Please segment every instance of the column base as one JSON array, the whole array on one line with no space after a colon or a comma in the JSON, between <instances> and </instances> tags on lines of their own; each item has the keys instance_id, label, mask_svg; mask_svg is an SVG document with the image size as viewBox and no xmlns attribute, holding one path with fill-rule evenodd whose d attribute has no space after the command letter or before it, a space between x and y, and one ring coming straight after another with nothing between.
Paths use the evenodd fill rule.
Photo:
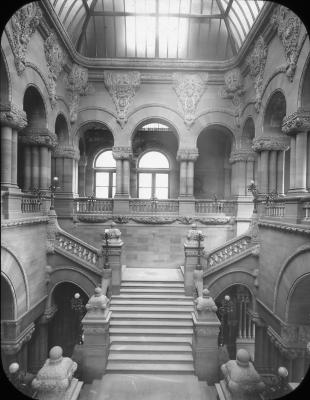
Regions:
<instances>
[{"instance_id":1,"label":"column base","mask_svg":"<svg viewBox=\"0 0 310 400\"><path fill-rule=\"evenodd\" d=\"M308 193L308 190L305 188L295 188L293 189L289 189L287 193L288 196L298 196L303 195Z\"/></svg>"},{"instance_id":2,"label":"column base","mask_svg":"<svg viewBox=\"0 0 310 400\"><path fill-rule=\"evenodd\" d=\"M2 218L7 219L11 219L20 218L22 215L21 207L22 195L21 189L18 186L14 185L7 186L1 185L1 214Z\"/></svg>"}]
</instances>

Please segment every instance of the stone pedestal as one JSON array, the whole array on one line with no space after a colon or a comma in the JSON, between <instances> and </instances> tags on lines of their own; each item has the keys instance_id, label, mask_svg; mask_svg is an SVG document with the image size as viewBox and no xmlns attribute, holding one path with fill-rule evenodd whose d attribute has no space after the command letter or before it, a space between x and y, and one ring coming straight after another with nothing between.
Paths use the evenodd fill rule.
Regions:
<instances>
[{"instance_id":1,"label":"stone pedestal","mask_svg":"<svg viewBox=\"0 0 310 400\"><path fill-rule=\"evenodd\" d=\"M202 297L198 297L196 301L196 309L192 314L194 329L193 342L192 346L195 372L199 380L206 380L209 385L214 385L218 380L219 355L218 348L218 338L220 322L216 315L217 308L213 300L209 295L208 289L204 289Z\"/></svg>"},{"instance_id":2,"label":"stone pedestal","mask_svg":"<svg viewBox=\"0 0 310 400\"><path fill-rule=\"evenodd\" d=\"M235 197L236 203L236 225L237 233L236 231L237 236L242 234L248 229L249 225L249 221L252 215L254 206L253 204L253 200L252 196L237 196Z\"/></svg>"},{"instance_id":3,"label":"stone pedestal","mask_svg":"<svg viewBox=\"0 0 310 400\"><path fill-rule=\"evenodd\" d=\"M287 197L285 200L285 211L284 213L285 217L285 221L291 223L300 223L303 217L303 208L302 210L303 203L300 202L300 197L296 197L292 196L291 198Z\"/></svg>"},{"instance_id":4,"label":"stone pedestal","mask_svg":"<svg viewBox=\"0 0 310 400\"><path fill-rule=\"evenodd\" d=\"M127 195L115 195L113 202L113 214L120 215L128 215L129 213L129 196Z\"/></svg>"},{"instance_id":5,"label":"stone pedestal","mask_svg":"<svg viewBox=\"0 0 310 400\"><path fill-rule=\"evenodd\" d=\"M1 193L1 197L2 203L1 208L2 212L1 213L3 218L6 219L16 219L21 217L22 215L21 208L22 194L21 190L17 187L9 187L5 189L7 190L2 190Z\"/></svg>"},{"instance_id":6,"label":"stone pedestal","mask_svg":"<svg viewBox=\"0 0 310 400\"><path fill-rule=\"evenodd\" d=\"M195 200L192 198L190 198L185 196L183 197L179 197L179 215L184 216L188 216L195 215Z\"/></svg>"}]
</instances>

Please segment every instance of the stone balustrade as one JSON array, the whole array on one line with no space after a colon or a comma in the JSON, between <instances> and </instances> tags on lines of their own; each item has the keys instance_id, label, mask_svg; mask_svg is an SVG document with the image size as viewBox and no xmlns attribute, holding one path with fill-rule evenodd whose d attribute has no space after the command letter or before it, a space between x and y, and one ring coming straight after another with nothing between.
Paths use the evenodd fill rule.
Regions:
<instances>
[{"instance_id":1,"label":"stone balustrade","mask_svg":"<svg viewBox=\"0 0 310 400\"><path fill-rule=\"evenodd\" d=\"M305 222L310 223L310 201L305 201L302 206L303 212L303 222Z\"/></svg>"},{"instance_id":2,"label":"stone balustrade","mask_svg":"<svg viewBox=\"0 0 310 400\"><path fill-rule=\"evenodd\" d=\"M154 200L132 199L130 201L130 211L133 213L178 213L179 207L178 200L174 199L170 200L164 200L158 199Z\"/></svg>"},{"instance_id":3,"label":"stone balustrade","mask_svg":"<svg viewBox=\"0 0 310 400\"><path fill-rule=\"evenodd\" d=\"M277 202L275 202L271 204L265 206L265 216L268 217L284 217L285 213L285 202L281 201Z\"/></svg>"},{"instance_id":4,"label":"stone balustrade","mask_svg":"<svg viewBox=\"0 0 310 400\"><path fill-rule=\"evenodd\" d=\"M75 213L92 214L111 213L113 209L113 200L111 199L101 199L79 198L74 200L74 211Z\"/></svg>"},{"instance_id":5,"label":"stone balustrade","mask_svg":"<svg viewBox=\"0 0 310 400\"><path fill-rule=\"evenodd\" d=\"M23 194L21 200L21 212L24 213L36 213L41 212L41 208L42 204L41 200L34 196L29 194Z\"/></svg>"},{"instance_id":6,"label":"stone balustrade","mask_svg":"<svg viewBox=\"0 0 310 400\"><path fill-rule=\"evenodd\" d=\"M218 201L210 200L196 200L195 205L195 209L196 213L201 214L214 214L223 213L227 215L234 215L235 211L235 201L223 200L216 200Z\"/></svg>"}]
</instances>

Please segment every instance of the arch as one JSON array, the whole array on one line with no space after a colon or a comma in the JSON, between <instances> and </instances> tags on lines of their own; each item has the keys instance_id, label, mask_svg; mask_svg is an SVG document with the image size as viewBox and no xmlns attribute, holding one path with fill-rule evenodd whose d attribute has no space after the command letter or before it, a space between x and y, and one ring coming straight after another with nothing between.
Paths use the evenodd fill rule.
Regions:
<instances>
[{"instance_id":1,"label":"arch","mask_svg":"<svg viewBox=\"0 0 310 400\"><path fill-rule=\"evenodd\" d=\"M308 272L303 275L297 278L290 289L287 300L286 304L285 313L285 322L294 324L298 324L303 325L306 321L305 316L308 311L309 313L310 301L310 272Z\"/></svg>"},{"instance_id":2,"label":"arch","mask_svg":"<svg viewBox=\"0 0 310 400\"><path fill-rule=\"evenodd\" d=\"M253 304L255 303L255 298L252 291L246 284L242 283L235 282L233 283L224 289L219 293L218 292L217 296L214 296L214 300L215 299L219 297L225 292L229 289L236 286L242 286L246 288L250 294L251 295L251 299ZM213 295L212 296L213 298Z\"/></svg>"},{"instance_id":3,"label":"arch","mask_svg":"<svg viewBox=\"0 0 310 400\"><path fill-rule=\"evenodd\" d=\"M11 84L10 79L9 70L6 59L1 48L0 57L0 94L1 102L5 104L5 103L9 103L11 100Z\"/></svg>"},{"instance_id":4,"label":"arch","mask_svg":"<svg viewBox=\"0 0 310 400\"><path fill-rule=\"evenodd\" d=\"M308 55L302 74L299 87L298 102L299 107L304 108L309 110L310 108L310 93L309 89L310 85L310 55Z\"/></svg>"},{"instance_id":5,"label":"arch","mask_svg":"<svg viewBox=\"0 0 310 400\"><path fill-rule=\"evenodd\" d=\"M242 129L241 142L242 147L245 148L251 148L253 140L255 137L255 124L253 119L252 116L248 116L244 122Z\"/></svg>"},{"instance_id":6,"label":"arch","mask_svg":"<svg viewBox=\"0 0 310 400\"><path fill-rule=\"evenodd\" d=\"M58 138L58 142L60 145L65 143L68 144L69 142L69 134L68 123L66 118L62 112L60 112L59 114L58 112L55 122L55 132Z\"/></svg>"},{"instance_id":7,"label":"arch","mask_svg":"<svg viewBox=\"0 0 310 400\"><path fill-rule=\"evenodd\" d=\"M160 168L167 169L171 168L171 161L169 160L169 156L168 156L161 150L150 149L143 152L139 155L137 162L137 167L140 168L148 168L146 169L153 168ZM152 167L146 166L141 166L140 164L143 158L145 159L146 157L149 153L157 153L161 155L162 156L162 160L163 162L167 161L168 162L168 166L167 167L163 167L151 166Z\"/></svg>"},{"instance_id":8,"label":"arch","mask_svg":"<svg viewBox=\"0 0 310 400\"><path fill-rule=\"evenodd\" d=\"M266 104L264 108L263 119L263 132L267 135L274 134L272 133L278 134L282 134L282 125L283 119L286 114L286 100L285 95L281 89L275 89L268 98Z\"/></svg>"},{"instance_id":9,"label":"arch","mask_svg":"<svg viewBox=\"0 0 310 400\"><path fill-rule=\"evenodd\" d=\"M6 245L1 245L1 260L2 270L1 272L5 278L9 281L12 290L15 295L16 302L15 307L15 319L29 310L29 288L27 279L26 274L23 268L21 263L10 249Z\"/></svg>"},{"instance_id":10,"label":"arch","mask_svg":"<svg viewBox=\"0 0 310 400\"><path fill-rule=\"evenodd\" d=\"M74 138L86 131L89 127L94 125L99 126L106 126L113 136L115 142L117 134L121 129L119 125L116 120L116 115L105 109L101 107L87 107L79 109L78 118L75 124L76 128L73 134L73 138Z\"/></svg>"},{"instance_id":11,"label":"arch","mask_svg":"<svg viewBox=\"0 0 310 400\"><path fill-rule=\"evenodd\" d=\"M309 272L306 267L310 264L310 245L303 245L297 249L294 253L287 258L279 272L275 285L274 297L273 302L273 312L283 319L285 314L285 309L290 290L292 288L287 285L287 282L294 282L300 277Z\"/></svg>"},{"instance_id":12,"label":"arch","mask_svg":"<svg viewBox=\"0 0 310 400\"><path fill-rule=\"evenodd\" d=\"M23 100L23 108L27 115L28 126L39 128L47 128L47 118L46 107L44 102L44 98L41 93L39 88L32 84L29 84L26 88L24 93Z\"/></svg>"},{"instance_id":13,"label":"arch","mask_svg":"<svg viewBox=\"0 0 310 400\"><path fill-rule=\"evenodd\" d=\"M1 272L1 319L4 320L15 320L16 318L16 306L17 302L16 295L14 288L11 281L5 273Z\"/></svg>"}]
</instances>

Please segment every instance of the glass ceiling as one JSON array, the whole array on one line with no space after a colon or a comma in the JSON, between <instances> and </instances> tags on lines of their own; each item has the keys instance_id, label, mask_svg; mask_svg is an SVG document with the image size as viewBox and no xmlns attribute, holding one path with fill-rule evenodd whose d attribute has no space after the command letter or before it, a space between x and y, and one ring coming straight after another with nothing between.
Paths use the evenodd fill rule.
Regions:
<instances>
[{"instance_id":1,"label":"glass ceiling","mask_svg":"<svg viewBox=\"0 0 310 400\"><path fill-rule=\"evenodd\" d=\"M77 51L88 57L108 58L125 57L218 60L224 60L232 57L237 53L254 23L263 6L266 1L248 0L46 0L51 3L64 27L68 33Z\"/></svg>"}]
</instances>

